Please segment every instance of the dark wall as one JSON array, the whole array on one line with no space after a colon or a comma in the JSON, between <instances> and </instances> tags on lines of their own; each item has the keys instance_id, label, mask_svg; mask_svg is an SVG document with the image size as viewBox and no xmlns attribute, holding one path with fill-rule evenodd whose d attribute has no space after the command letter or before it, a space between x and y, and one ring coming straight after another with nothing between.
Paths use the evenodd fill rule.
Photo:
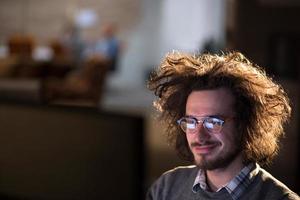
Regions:
<instances>
[{"instance_id":1,"label":"dark wall","mask_svg":"<svg viewBox=\"0 0 300 200\"><path fill-rule=\"evenodd\" d=\"M257 1L236 1L235 9L235 23L234 28L232 31L232 39L234 40L235 48L245 53L254 61L258 64L265 67L272 73L280 72L278 69L275 69L277 64L284 64L285 71L289 71L290 76L298 76L300 65L299 59L297 58L300 52L300 26L298 26L300 15L300 5L292 5L264 4L260 1L256 0ZM280 59L285 61L280 61L277 57L281 57ZM284 75L282 70L280 76ZM294 59L294 63L289 62Z\"/></svg>"}]
</instances>

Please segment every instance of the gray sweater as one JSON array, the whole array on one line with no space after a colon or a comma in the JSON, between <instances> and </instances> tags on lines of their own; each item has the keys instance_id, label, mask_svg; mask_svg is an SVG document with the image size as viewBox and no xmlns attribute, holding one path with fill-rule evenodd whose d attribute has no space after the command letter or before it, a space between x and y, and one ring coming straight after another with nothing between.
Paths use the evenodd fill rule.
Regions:
<instances>
[{"instance_id":1,"label":"gray sweater","mask_svg":"<svg viewBox=\"0 0 300 200\"><path fill-rule=\"evenodd\" d=\"M201 189L195 194L192 190L193 185L198 171L197 167L181 167L167 172L160 177L152 186L147 193L146 200L230 200L232 199L226 189L223 189L218 192L211 192L205 191ZM242 196L241 195L240 200L300 200L299 196L286 187L285 185L276 179L270 174L264 170L260 168L258 173Z\"/></svg>"}]
</instances>

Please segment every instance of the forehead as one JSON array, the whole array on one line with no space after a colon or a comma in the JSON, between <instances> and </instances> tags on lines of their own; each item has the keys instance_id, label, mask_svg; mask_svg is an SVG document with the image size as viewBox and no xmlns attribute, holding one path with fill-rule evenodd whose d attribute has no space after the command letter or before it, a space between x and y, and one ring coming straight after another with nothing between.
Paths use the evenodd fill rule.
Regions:
<instances>
[{"instance_id":1,"label":"forehead","mask_svg":"<svg viewBox=\"0 0 300 200\"><path fill-rule=\"evenodd\" d=\"M187 99L186 108L186 114L189 115L201 116L212 115L233 115L235 111L234 110L234 104L235 100L234 97L229 89L225 88L219 88L219 89L195 91L191 92Z\"/></svg>"}]
</instances>

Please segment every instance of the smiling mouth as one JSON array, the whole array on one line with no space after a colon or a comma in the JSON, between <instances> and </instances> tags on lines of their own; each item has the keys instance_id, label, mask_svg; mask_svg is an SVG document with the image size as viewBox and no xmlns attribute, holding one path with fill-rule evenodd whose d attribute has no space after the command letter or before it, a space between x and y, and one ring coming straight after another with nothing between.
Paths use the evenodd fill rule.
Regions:
<instances>
[{"instance_id":1,"label":"smiling mouth","mask_svg":"<svg viewBox=\"0 0 300 200\"><path fill-rule=\"evenodd\" d=\"M220 145L217 143L207 143L201 144L197 143L193 143L191 146L193 150L193 152L195 152L197 154L209 154L218 146Z\"/></svg>"}]
</instances>

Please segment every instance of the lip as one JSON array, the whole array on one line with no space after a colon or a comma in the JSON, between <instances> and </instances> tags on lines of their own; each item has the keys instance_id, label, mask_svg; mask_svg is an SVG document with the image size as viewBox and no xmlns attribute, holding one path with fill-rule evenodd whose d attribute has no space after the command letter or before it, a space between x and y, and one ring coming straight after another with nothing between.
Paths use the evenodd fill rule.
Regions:
<instances>
[{"instance_id":1,"label":"lip","mask_svg":"<svg viewBox=\"0 0 300 200\"><path fill-rule=\"evenodd\" d=\"M216 144L209 144L205 145L196 145L193 147L192 148L194 152L194 153L202 155L209 154L219 145Z\"/></svg>"}]
</instances>

